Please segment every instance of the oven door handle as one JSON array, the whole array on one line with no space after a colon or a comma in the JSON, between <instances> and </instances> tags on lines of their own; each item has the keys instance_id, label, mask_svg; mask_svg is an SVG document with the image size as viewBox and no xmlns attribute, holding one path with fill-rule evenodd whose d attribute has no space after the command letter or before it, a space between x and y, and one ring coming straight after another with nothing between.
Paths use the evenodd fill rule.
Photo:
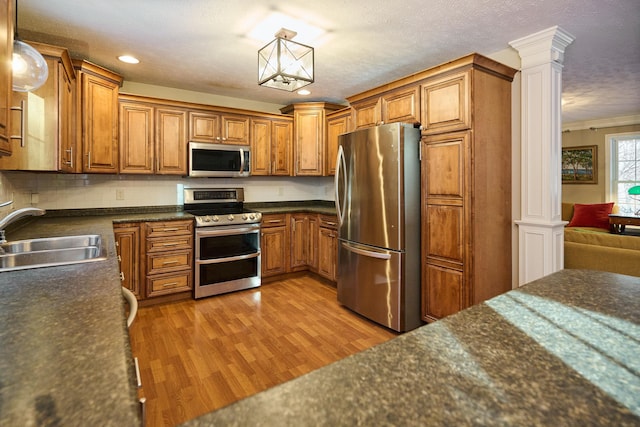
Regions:
<instances>
[{"instance_id":1,"label":"oven door handle","mask_svg":"<svg viewBox=\"0 0 640 427\"><path fill-rule=\"evenodd\" d=\"M219 229L216 227L201 227L196 229L196 238L200 238L204 237L226 235L232 235L252 233L259 233L260 229L259 225L257 226L244 227L238 228L226 229ZM206 230L202 229L206 228Z\"/></svg>"},{"instance_id":2,"label":"oven door handle","mask_svg":"<svg viewBox=\"0 0 640 427\"><path fill-rule=\"evenodd\" d=\"M241 255L230 257L219 258L200 260L201 259L196 260L196 264L212 264L216 263L229 262L243 260L253 258L260 256L260 251L258 250L257 252L249 254Z\"/></svg>"}]
</instances>

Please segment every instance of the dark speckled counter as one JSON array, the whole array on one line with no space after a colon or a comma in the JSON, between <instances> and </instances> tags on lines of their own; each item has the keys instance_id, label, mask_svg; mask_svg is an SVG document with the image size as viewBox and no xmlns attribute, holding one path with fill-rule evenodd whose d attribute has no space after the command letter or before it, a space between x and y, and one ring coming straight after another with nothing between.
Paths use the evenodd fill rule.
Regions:
<instances>
[{"instance_id":1,"label":"dark speckled counter","mask_svg":"<svg viewBox=\"0 0 640 427\"><path fill-rule=\"evenodd\" d=\"M114 244L113 222L170 220L191 217L181 212L148 212L119 215L56 217L38 217L7 233L8 240L83 234L100 234L107 247L107 259L81 264L6 272L0 273L0 426L46 425L51 426L136 426L140 424L136 397L135 376L128 333L126 326L125 305L122 295Z\"/></svg>"},{"instance_id":2,"label":"dark speckled counter","mask_svg":"<svg viewBox=\"0 0 640 427\"><path fill-rule=\"evenodd\" d=\"M451 426L640 426L640 278L593 271L563 270L435 323L420 328L368 350L189 422L186 426Z\"/></svg>"}]
</instances>

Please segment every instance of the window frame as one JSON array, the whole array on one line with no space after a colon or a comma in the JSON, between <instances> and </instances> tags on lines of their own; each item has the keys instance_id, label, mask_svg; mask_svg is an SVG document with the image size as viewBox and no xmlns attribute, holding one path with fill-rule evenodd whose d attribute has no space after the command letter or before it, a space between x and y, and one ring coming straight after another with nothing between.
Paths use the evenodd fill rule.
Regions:
<instances>
[{"instance_id":1,"label":"window frame","mask_svg":"<svg viewBox=\"0 0 640 427\"><path fill-rule=\"evenodd\" d=\"M619 206L618 187L618 178L617 180L618 170L617 141L631 139L640 139L640 131L636 131L632 132L628 132L611 134L605 134L605 200L613 201ZM638 176L638 181L635 181L636 185L640 185L640 176Z\"/></svg>"}]
</instances>

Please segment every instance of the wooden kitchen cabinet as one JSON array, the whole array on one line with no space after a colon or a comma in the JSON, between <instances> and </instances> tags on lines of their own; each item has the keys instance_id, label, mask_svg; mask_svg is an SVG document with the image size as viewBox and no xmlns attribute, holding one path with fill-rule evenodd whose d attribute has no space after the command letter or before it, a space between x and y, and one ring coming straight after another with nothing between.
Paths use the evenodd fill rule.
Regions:
<instances>
[{"instance_id":1,"label":"wooden kitchen cabinet","mask_svg":"<svg viewBox=\"0 0 640 427\"><path fill-rule=\"evenodd\" d=\"M482 57L472 55L457 62L458 67L430 77L423 83L421 188L422 196L421 230L422 236L422 319L431 322L454 313L511 289L512 277L511 257L512 224L511 217L511 83L515 70Z\"/></svg>"},{"instance_id":2,"label":"wooden kitchen cabinet","mask_svg":"<svg viewBox=\"0 0 640 427\"><path fill-rule=\"evenodd\" d=\"M197 142L217 143L239 145L250 145L249 137L250 119L245 116L212 112L197 112L193 111L189 113L189 140Z\"/></svg>"},{"instance_id":3,"label":"wooden kitchen cabinet","mask_svg":"<svg viewBox=\"0 0 640 427\"><path fill-rule=\"evenodd\" d=\"M13 38L14 34L13 27L13 0L0 0L0 9L3 13L3 17L0 21L0 156L11 155L10 126L10 120L12 101L11 97L12 89L12 72L11 61L13 50Z\"/></svg>"},{"instance_id":4,"label":"wooden kitchen cabinet","mask_svg":"<svg viewBox=\"0 0 640 427\"><path fill-rule=\"evenodd\" d=\"M344 106L340 105L321 102L311 102L309 103L294 104L281 109L282 114L289 114L293 113L294 119L293 157L294 163L294 175L299 176L321 176L325 174L326 142L326 113L344 108Z\"/></svg>"},{"instance_id":5,"label":"wooden kitchen cabinet","mask_svg":"<svg viewBox=\"0 0 640 427\"><path fill-rule=\"evenodd\" d=\"M122 83L122 77L108 70L84 60L74 60L74 65L77 73L78 85L77 104L78 118L77 134L80 139L83 153L82 171L86 173L117 173L119 169L118 164L118 93L119 87Z\"/></svg>"},{"instance_id":6,"label":"wooden kitchen cabinet","mask_svg":"<svg viewBox=\"0 0 640 427\"><path fill-rule=\"evenodd\" d=\"M121 95L119 99L120 113L119 145L120 163L120 173L171 175L187 175L187 110L158 103L154 99L132 95Z\"/></svg>"},{"instance_id":7,"label":"wooden kitchen cabinet","mask_svg":"<svg viewBox=\"0 0 640 427\"><path fill-rule=\"evenodd\" d=\"M117 253L121 274L122 285L132 291L139 300L144 298L144 294L140 286L140 223L120 223L113 226Z\"/></svg>"},{"instance_id":8,"label":"wooden kitchen cabinet","mask_svg":"<svg viewBox=\"0 0 640 427\"><path fill-rule=\"evenodd\" d=\"M317 215L312 213L292 213L290 217L291 251L290 262L290 267L291 271L311 270L316 272L318 264L318 226Z\"/></svg>"},{"instance_id":9,"label":"wooden kitchen cabinet","mask_svg":"<svg viewBox=\"0 0 640 427\"><path fill-rule=\"evenodd\" d=\"M383 124L398 122L414 124L418 124L420 120L420 85L413 85L386 91L382 93L374 92L373 97L352 101L355 129L367 128Z\"/></svg>"},{"instance_id":10,"label":"wooden kitchen cabinet","mask_svg":"<svg viewBox=\"0 0 640 427\"><path fill-rule=\"evenodd\" d=\"M262 219L261 232L261 268L262 278L267 278L273 276L287 273L289 270L289 228L286 214L265 214Z\"/></svg>"},{"instance_id":11,"label":"wooden kitchen cabinet","mask_svg":"<svg viewBox=\"0 0 640 427\"><path fill-rule=\"evenodd\" d=\"M468 129L471 125L471 70L464 71L432 79L422 85L422 91L423 101L421 118L422 134L427 135Z\"/></svg>"},{"instance_id":12,"label":"wooden kitchen cabinet","mask_svg":"<svg viewBox=\"0 0 640 427\"><path fill-rule=\"evenodd\" d=\"M0 169L5 170L40 171L51 171L68 170L67 166L73 166L73 149L68 147L74 143L73 114L73 93L75 82L75 74L67 49L29 41L28 43L42 54L48 66L48 79L39 89L28 92L12 92L13 106L19 111L14 111L10 127L12 138L12 156L0 158Z\"/></svg>"},{"instance_id":13,"label":"wooden kitchen cabinet","mask_svg":"<svg viewBox=\"0 0 640 427\"><path fill-rule=\"evenodd\" d=\"M120 172L132 174L152 174L154 170L155 157L154 150L155 145L154 140L155 131L154 126L154 108L150 105L120 101L119 106L120 111L119 122L119 138Z\"/></svg>"},{"instance_id":14,"label":"wooden kitchen cabinet","mask_svg":"<svg viewBox=\"0 0 640 427\"><path fill-rule=\"evenodd\" d=\"M251 120L251 150L252 154L251 175L278 175L287 176L291 175L292 167L291 156L292 158L292 151L293 123L291 119L281 119L255 118Z\"/></svg>"},{"instance_id":15,"label":"wooden kitchen cabinet","mask_svg":"<svg viewBox=\"0 0 640 427\"><path fill-rule=\"evenodd\" d=\"M187 175L187 132L186 128L187 114L186 110L163 108L156 108L155 115L156 128L155 129L155 151L157 160L156 173L162 175Z\"/></svg>"},{"instance_id":16,"label":"wooden kitchen cabinet","mask_svg":"<svg viewBox=\"0 0 640 427\"><path fill-rule=\"evenodd\" d=\"M337 281L337 255L338 251L337 216L318 215L319 226L318 239L318 266L317 270L318 274L333 282Z\"/></svg>"},{"instance_id":17,"label":"wooden kitchen cabinet","mask_svg":"<svg viewBox=\"0 0 640 427\"><path fill-rule=\"evenodd\" d=\"M193 287L193 220L175 220L177 221L144 222L145 248L146 297L149 298L191 291Z\"/></svg>"},{"instance_id":18,"label":"wooden kitchen cabinet","mask_svg":"<svg viewBox=\"0 0 640 427\"><path fill-rule=\"evenodd\" d=\"M325 164L326 175L330 176L335 175L336 162L339 143L339 135L349 132L351 129L351 124L352 108L346 108L327 114L327 121L326 166Z\"/></svg>"}]
</instances>

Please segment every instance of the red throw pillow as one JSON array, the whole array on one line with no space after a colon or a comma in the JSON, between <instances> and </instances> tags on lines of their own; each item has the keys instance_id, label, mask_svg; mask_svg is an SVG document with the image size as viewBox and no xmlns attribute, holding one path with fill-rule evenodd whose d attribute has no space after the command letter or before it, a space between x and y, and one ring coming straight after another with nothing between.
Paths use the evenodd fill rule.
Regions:
<instances>
[{"instance_id":1,"label":"red throw pillow","mask_svg":"<svg viewBox=\"0 0 640 427\"><path fill-rule=\"evenodd\" d=\"M574 204L574 212L570 222L567 226L570 227L594 227L598 228L609 229L609 215L612 211L615 202L610 203L594 204Z\"/></svg>"}]
</instances>

